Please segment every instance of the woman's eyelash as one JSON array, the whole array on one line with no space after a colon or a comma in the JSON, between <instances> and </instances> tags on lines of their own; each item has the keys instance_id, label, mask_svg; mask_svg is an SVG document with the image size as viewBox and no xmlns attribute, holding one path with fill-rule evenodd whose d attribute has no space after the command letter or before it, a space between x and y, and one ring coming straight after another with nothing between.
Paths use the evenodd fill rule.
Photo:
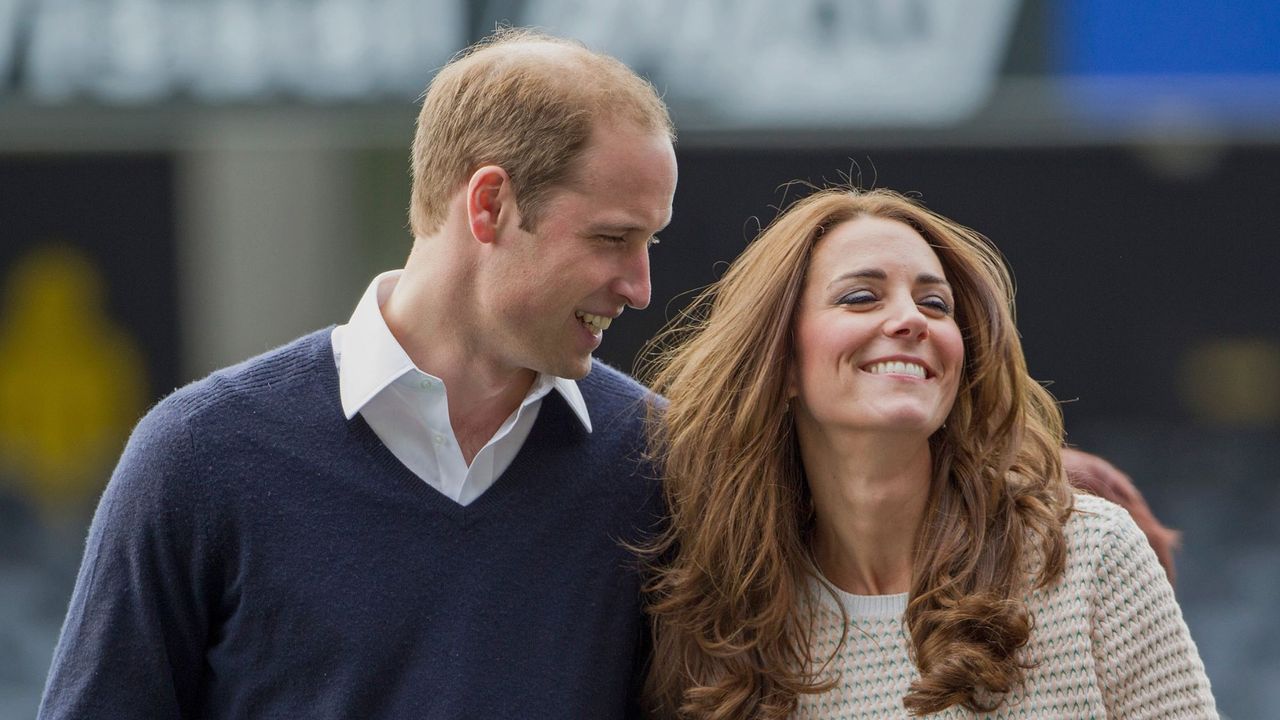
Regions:
<instances>
[{"instance_id":1,"label":"woman's eyelash","mask_svg":"<svg viewBox=\"0 0 1280 720\"><path fill-rule=\"evenodd\" d=\"M848 293L842 296L837 300L838 304L850 304L866 302L874 300L875 296L869 291L863 290Z\"/></svg>"},{"instance_id":2,"label":"woman's eyelash","mask_svg":"<svg viewBox=\"0 0 1280 720\"><path fill-rule=\"evenodd\" d=\"M950 315L952 311L952 307L950 303L941 298L935 297L927 298L920 304L936 309L945 314Z\"/></svg>"},{"instance_id":3,"label":"woman's eyelash","mask_svg":"<svg viewBox=\"0 0 1280 720\"><path fill-rule=\"evenodd\" d=\"M860 290L841 295L836 304L849 305L875 301L876 297L872 292L865 290ZM919 304L928 307L949 316L953 311L952 304L939 297L931 296L920 301Z\"/></svg>"}]
</instances>

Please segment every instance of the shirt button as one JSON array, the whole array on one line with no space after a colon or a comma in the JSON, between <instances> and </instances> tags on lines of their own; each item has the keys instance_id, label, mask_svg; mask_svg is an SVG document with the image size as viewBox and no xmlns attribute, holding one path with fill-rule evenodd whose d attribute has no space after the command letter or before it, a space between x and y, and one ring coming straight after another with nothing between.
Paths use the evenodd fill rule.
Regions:
<instances>
[{"instance_id":1,"label":"shirt button","mask_svg":"<svg viewBox=\"0 0 1280 720\"><path fill-rule=\"evenodd\" d=\"M429 379L424 379L420 381L419 386L422 389L431 389L435 384Z\"/></svg>"},{"instance_id":2,"label":"shirt button","mask_svg":"<svg viewBox=\"0 0 1280 720\"><path fill-rule=\"evenodd\" d=\"M443 445L445 442L445 438L439 434L435 434L433 437L433 442L437 445Z\"/></svg>"}]
</instances>

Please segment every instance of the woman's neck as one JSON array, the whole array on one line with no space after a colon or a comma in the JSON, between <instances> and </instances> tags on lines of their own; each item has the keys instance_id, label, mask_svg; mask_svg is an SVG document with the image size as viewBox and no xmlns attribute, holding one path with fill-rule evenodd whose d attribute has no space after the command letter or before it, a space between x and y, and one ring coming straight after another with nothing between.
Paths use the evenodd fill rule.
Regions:
<instances>
[{"instance_id":1,"label":"woman's neck","mask_svg":"<svg viewBox=\"0 0 1280 720\"><path fill-rule=\"evenodd\" d=\"M800 432L801 453L817 513L812 551L816 562L828 580L847 592L862 595L880 595L907 592L910 587L914 543L927 506L932 475L932 463L927 438L860 434L837 437Z\"/></svg>"}]
</instances>

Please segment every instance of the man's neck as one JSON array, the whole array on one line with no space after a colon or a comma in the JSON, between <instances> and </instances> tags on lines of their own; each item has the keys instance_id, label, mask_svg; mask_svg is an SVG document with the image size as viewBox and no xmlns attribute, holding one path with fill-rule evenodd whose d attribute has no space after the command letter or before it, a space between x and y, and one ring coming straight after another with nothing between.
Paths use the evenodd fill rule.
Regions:
<instances>
[{"instance_id":1,"label":"man's neck","mask_svg":"<svg viewBox=\"0 0 1280 720\"><path fill-rule=\"evenodd\" d=\"M493 436L511 414L517 410L532 387L536 374L529 370L522 370L498 384L461 374L452 380L442 377L448 393L450 422L465 461L469 466L476 455Z\"/></svg>"},{"instance_id":2,"label":"man's neck","mask_svg":"<svg viewBox=\"0 0 1280 720\"><path fill-rule=\"evenodd\" d=\"M464 458L468 465L512 413L518 409L536 380L536 373L526 368L510 367L491 357L477 337L476 324L468 314L470 276L456 271L458 265L439 257L435 263L424 260L424 241L419 239L400 279L381 309L387 327L416 367L443 380L447 392L450 422ZM455 271L444 273L436 270L453 264ZM436 247L447 252L448 245L437 242Z\"/></svg>"}]
</instances>

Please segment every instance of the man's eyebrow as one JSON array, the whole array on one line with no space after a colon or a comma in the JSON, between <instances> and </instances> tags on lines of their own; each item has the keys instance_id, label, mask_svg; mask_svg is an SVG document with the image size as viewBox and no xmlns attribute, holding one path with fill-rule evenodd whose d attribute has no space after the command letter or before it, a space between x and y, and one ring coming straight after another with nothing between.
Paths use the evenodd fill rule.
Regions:
<instances>
[{"instance_id":1,"label":"man's eyebrow","mask_svg":"<svg viewBox=\"0 0 1280 720\"><path fill-rule=\"evenodd\" d=\"M591 232L596 233L605 233L621 235L633 233L641 233L656 234L665 230L669 226L669 222L653 232L644 227L623 222L621 223L606 222L608 221L591 225Z\"/></svg>"}]
</instances>

